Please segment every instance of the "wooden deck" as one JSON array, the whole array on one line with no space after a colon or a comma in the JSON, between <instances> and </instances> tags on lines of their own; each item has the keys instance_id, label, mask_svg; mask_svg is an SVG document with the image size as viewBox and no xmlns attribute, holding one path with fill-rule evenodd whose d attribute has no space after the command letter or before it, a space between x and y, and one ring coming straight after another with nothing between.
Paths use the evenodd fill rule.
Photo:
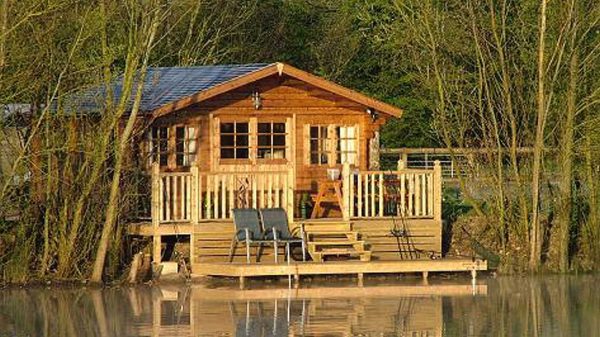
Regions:
<instances>
[{"instance_id":1,"label":"wooden deck","mask_svg":"<svg viewBox=\"0 0 600 337\"><path fill-rule=\"evenodd\" d=\"M415 260L393 261L371 261L367 262L355 261L333 261L321 263L315 262L296 262L288 264L282 263L278 264L270 263L251 264L239 263L199 263L192 266L193 274L201 276L248 277L271 276L283 276L292 275L296 277L304 275L334 275L355 274L360 276L366 274L390 274L413 273L423 273L425 278L429 272L470 272L474 277L477 271L487 270L487 262L483 260L461 259L441 259L437 260Z\"/></svg>"}]
</instances>

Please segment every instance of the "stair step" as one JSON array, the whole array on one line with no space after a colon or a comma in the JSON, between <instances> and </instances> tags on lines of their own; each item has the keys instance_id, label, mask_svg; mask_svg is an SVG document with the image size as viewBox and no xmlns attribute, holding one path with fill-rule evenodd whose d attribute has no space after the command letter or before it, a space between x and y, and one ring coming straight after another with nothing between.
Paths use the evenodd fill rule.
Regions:
<instances>
[{"instance_id":1,"label":"stair step","mask_svg":"<svg viewBox=\"0 0 600 337\"><path fill-rule=\"evenodd\" d=\"M353 241L347 240L336 240L334 241L313 241L306 243L310 246L346 246L363 245L366 243L363 241L351 240Z\"/></svg>"},{"instance_id":2,"label":"stair step","mask_svg":"<svg viewBox=\"0 0 600 337\"><path fill-rule=\"evenodd\" d=\"M322 255L357 255L360 253L353 249L335 248L327 248L329 249L324 249L316 253L318 253Z\"/></svg>"},{"instance_id":3,"label":"stair step","mask_svg":"<svg viewBox=\"0 0 600 337\"><path fill-rule=\"evenodd\" d=\"M314 241L316 241L320 239L324 239L328 240L332 237L337 237L341 239L356 240L358 239L358 232L348 231L330 231L326 232L311 232L307 233L309 240Z\"/></svg>"}]
</instances>

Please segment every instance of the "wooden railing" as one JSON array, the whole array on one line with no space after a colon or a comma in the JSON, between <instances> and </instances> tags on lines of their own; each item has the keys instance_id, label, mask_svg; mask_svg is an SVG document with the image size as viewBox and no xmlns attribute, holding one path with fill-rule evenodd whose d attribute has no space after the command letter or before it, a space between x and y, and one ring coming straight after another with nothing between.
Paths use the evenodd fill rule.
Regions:
<instances>
[{"instance_id":1,"label":"wooden railing","mask_svg":"<svg viewBox=\"0 0 600 337\"><path fill-rule=\"evenodd\" d=\"M152 171L152 216L153 224L157 225L165 223L196 223L201 220L212 219L231 219L231 210L235 208L264 208L281 207L286 209L291 220L293 216L293 170L283 171L232 172L222 173L199 173L197 167L191 167L190 172L168 173L159 171L158 165L154 165Z\"/></svg>"},{"instance_id":2,"label":"wooden railing","mask_svg":"<svg viewBox=\"0 0 600 337\"><path fill-rule=\"evenodd\" d=\"M441 165L436 161L432 169L404 169L404 162L398 161L398 171L351 171L349 165L345 164L342 171L343 187L343 214L345 219L356 218L371 218L393 216L407 218L428 218L441 220L441 198L442 184Z\"/></svg>"}]
</instances>

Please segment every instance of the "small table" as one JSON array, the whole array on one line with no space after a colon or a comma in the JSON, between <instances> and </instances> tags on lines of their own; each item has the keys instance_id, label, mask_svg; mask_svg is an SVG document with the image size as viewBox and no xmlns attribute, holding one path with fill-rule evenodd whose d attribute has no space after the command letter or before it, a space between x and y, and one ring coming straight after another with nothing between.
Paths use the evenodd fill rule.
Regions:
<instances>
[{"instance_id":1,"label":"small table","mask_svg":"<svg viewBox=\"0 0 600 337\"><path fill-rule=\"evenodd\" d=\"M318 182L318 193L316 197L314 207L311 216L312 219L317 218L322 209L321 203L327 202L332 203L330 202L337 203L341 210L343 205L342 198L341 186L342 182L341 180L324 180Z\"/></svg>"}]
</instances>

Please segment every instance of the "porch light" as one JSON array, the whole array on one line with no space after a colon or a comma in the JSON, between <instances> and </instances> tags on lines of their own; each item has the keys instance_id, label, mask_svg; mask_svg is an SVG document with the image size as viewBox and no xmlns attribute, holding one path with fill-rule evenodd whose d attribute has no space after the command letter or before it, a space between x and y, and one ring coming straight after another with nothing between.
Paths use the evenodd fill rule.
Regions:
<instances>
[{"instance_id":1,"label":"porch light","mask_svg":"<svg viewBox=\"0 0 600 337\"><path fill-rule=\"evenodd\" d=\"M375 109L371 108L367 108L366 111L367 113L371 118L374 123L378 118L379 117L378 113Z\"/></svg>"},{"instance_id":2,"label":"porch light","mask_svg":"<svg viewBox=\"0 0 600 337\"><path fill-rule=\"evenodd\" d=\"M257 110L261 109L262 105L262 99L258 90L255 90L252 95L252 99L255 110Z\"/></svg>"}]
</instances>

